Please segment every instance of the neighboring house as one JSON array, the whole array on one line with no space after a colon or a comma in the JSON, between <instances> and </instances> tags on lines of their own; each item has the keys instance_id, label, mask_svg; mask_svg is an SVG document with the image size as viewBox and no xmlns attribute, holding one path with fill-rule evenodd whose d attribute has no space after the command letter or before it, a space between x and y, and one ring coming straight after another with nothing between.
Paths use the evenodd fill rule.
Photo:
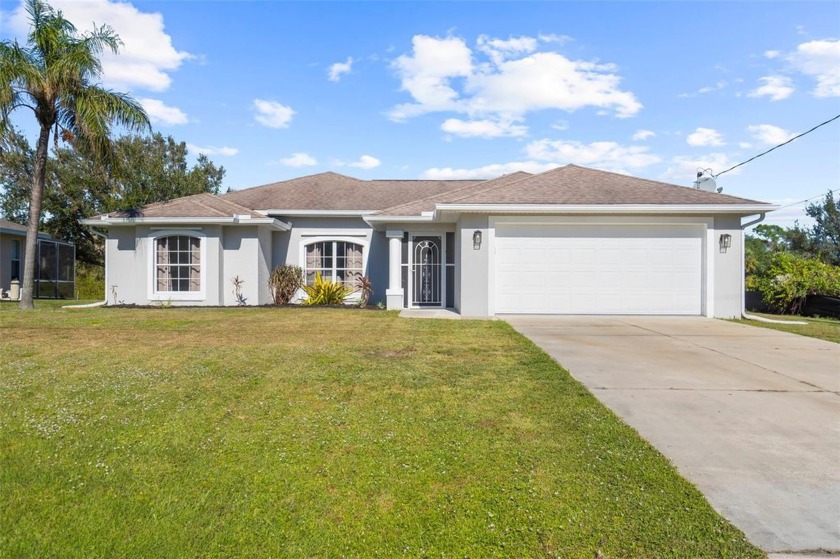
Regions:
<instances>
[{"instance_id":1,"label":"neighboring house","mask_svg":"<svg viewBox=\"0 0 840 559\"><path fill-rule=\"evenodd\" d=\"M516 173L482 181L362 180L329 172L219 195L201 194L84 220L84 224L106 229L106 285L115 287L117 300L143 305L159 301L192 305L236 305L231 282L235 275L244 280L243 293L249 305L271 303L268 276L274 266L288 263L301 266L310 282L315 273L353 285L358 276L369 276L375 290L370 302L384 301L389 309L450 307L465 317L489 317L504 313L659 314L731 317L741 314L743 291L743 250L742 217L770 212L775 206L742 198L570 165L538 174Z\"/></svg>"},{"instance_id":2,"label":"neighboring house","mask_svg":"<svg viewBox=\"0 0 840 559\"><path fill-rule=\"evenodd\" d=\"M39 233L37 247L35 281L33 296L39 298L50 298L73 299L75 295L75 246L71 243L60 241L45 233ZM13 279L22 282L26 240L26 226L0 218L0 290L4 295L10 292Z\"/></svg>"}]
</instances>

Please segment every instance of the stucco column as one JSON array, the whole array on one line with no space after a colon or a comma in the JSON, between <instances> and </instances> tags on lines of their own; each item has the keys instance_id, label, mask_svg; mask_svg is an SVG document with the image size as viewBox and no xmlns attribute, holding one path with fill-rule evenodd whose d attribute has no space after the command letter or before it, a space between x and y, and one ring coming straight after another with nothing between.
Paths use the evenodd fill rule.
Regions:
<instances>
[{"instance_id":1,"label":"stucco column","mask_svg":"<svg viewBox=\"0 0 840 559\"><path fill-rule=\"evenodd\" d=\"M386 230L386 236L389 240L389 285L386 291L387 310L398 310L403 308L404 295L401 283L401 263L403 231L397 230Z\"/></svg>"}]
</instances>

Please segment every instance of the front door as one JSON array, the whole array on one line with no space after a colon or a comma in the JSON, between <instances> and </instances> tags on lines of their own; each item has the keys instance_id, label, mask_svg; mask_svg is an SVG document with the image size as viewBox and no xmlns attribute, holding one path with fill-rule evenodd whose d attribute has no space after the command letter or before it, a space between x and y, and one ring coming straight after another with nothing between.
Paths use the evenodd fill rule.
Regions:
<instances>
[{"instance_id":1,"label":"front door","mask_svg":"<svg viewBox=\"0 0 840 559\"><path fill-rule=\"evenodd\" d=\"M412 237L410 247L411 257L411 306L418 307L443 307L442 271L443 253L442 237L438 235L421 235Z\"/></svg>"}]
</instances>

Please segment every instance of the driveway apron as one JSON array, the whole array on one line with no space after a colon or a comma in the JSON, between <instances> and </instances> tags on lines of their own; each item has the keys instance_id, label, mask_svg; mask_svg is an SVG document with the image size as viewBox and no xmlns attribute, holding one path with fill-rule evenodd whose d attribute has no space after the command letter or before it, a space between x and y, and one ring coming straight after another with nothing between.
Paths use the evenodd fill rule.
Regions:
<instances>
[{"instance_id":1,"label":"driveway apron","mask_svg":"<svg viewBox=\"0 0 840 559\"><path fill-rule=\"evenodd\" d=\"M840 553L840 345L768 329L701 317L601 317L505 316L505 320L549 354L605 404L675 464L679 471L702 491L713 507L768 553Z\"/></svg>"}]
</instances>

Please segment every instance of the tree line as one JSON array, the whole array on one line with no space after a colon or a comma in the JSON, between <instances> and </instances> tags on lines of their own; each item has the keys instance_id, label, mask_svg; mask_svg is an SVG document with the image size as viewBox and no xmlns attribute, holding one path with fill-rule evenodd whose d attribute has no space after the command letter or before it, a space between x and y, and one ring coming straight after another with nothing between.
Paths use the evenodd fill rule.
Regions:
<instances>
[{"instance_id":1,"label":"tree line","mask_svg":"<svg viewBox=\"0 0 840 559\"><path fill-rule=\"evenodd\" d=\"M205 192L215 194L221 193L225 171L224 167L216 166L205 154L198 154L195 164L189 165L187 144L158 133L148 135L130 135L119 138L112 143L112 156L105 162L85 151L84 146L72 141L59 141L54 145L45 177L42 204L41 230L57 238L74 242L78 261L103 266L102 241L89 228L80 224L81 219L104 213L133 209L152 203ZM7 219L23 224L28 223L33 176L34 149L20 132L13 130L5 135L0 153L0 211Z\"/></svg>"}]
</instances>

